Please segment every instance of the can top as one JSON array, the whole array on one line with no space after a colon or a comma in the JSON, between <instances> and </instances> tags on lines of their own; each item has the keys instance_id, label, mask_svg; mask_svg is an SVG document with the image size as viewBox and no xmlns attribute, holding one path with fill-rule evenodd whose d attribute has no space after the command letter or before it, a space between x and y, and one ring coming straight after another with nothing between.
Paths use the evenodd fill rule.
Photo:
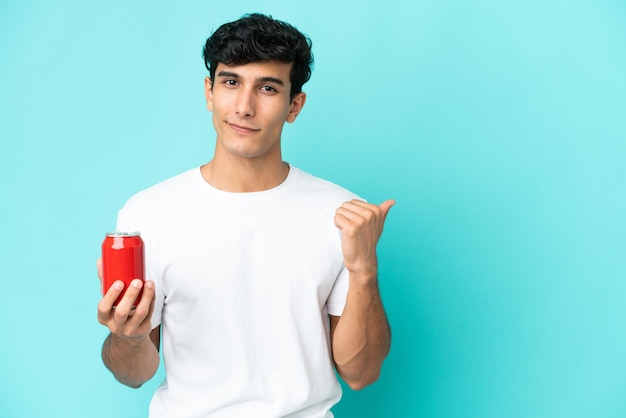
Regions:
<instances>
[{"instance_id":1,"label":"can top","mask_svg":"<svg viewBox=\"0 0 626 418\"><path fill-rule=\"evenodd\" d=\"M113 232L108 232L106 233L106 237L133 237L140 236L140 232L136 231L129 232L115 231Z\"/></svg>"}]
</instances>

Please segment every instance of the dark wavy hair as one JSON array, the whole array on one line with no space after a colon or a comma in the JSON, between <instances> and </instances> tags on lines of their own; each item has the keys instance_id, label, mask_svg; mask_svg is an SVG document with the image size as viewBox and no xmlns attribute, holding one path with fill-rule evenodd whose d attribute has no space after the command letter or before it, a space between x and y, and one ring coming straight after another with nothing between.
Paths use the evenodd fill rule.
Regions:
<instances>
[{"instance_id":1,"label":"dark wavy hair","mask_svg":"<svg viewBox=\"0 0 626 418\"><path fill-rule=\"evenodd\" d=\"M310 79L313 63L312 44L310 39L291 25L287 23L262 14L255 13L245 15L238 20L224 24L217 29L206 41L203 51L204 62L213 81L218 62L228 65L242 65L250 63L268 61L276 61L286 63L293 63L290 76L291 86L290 99L302 91L302 86Z\"/></svg>"}]
</instances>

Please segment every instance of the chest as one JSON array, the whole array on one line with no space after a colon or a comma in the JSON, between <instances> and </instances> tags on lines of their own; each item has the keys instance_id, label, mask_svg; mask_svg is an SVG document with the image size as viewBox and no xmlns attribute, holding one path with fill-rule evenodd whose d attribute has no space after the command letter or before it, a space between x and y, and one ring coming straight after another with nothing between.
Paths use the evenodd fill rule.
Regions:
<instances>
[{"instance_id":1,"label":"chest","mask_svg":"<svg viewBox=\"0 0 626 418\"><path fill-rule=\"evenodd\" d=\"M307 207L297 206L270 207L259 205L204 208L199 207L182 214L175 226L164 232L158 250L160 271L166 296L166 303L183 302L187 304L208 303L220 305L227 301L250 305L272 302L278 308L284 305L285 311L292 311L293 304L306 303L323 306L342 267L343 260L339 233L333 222L333 213Z\"/></svg>"}]
</instances>

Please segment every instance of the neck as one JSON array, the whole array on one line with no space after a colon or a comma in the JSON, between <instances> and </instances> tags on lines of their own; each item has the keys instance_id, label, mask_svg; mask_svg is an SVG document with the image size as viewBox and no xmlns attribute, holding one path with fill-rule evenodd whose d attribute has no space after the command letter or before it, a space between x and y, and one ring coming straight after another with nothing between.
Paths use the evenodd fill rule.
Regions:
<instances>
[{"instance_id":1,"label":"neck","mask_svg":"<svg viewBox=\"0 0 626 418\"><path fill-rule=\"evenodd\" d=\"M230 192L257 192L271 189L278 186L284 182L289 172L289 164L279 160L275 163L269 164L260 161L250 160L240 161L236 164L225 163L220 160L214 159L201 167L201 172L205 181L214 187L220 190Z\"/></svg>"}]
</instances>

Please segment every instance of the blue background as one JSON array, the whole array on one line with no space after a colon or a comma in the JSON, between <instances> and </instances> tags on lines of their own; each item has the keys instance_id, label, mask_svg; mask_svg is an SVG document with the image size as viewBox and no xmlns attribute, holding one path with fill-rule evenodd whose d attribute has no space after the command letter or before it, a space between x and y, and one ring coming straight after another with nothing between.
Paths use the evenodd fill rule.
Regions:
<instances>
[{"instance_id":1,"label":"blue background","mask_svg":"<svg viewBox=\"0 0 626 418\"><path fill-rule=\"evenodd\" d=\"M133 193L210 159L215 138L204 100L201 49L206 37L219 25L255 10L290 22L313 38L316 64L303 114L284 133L284 159L299 167L344 186L374 202L395 198L380 245L381 289L393 329L393 346L379 382L360 392L346 391L335 412L338 417L623 418L626 414L626 4L621 0L525 1L468 0L416 1L265 1L262 8L254 1L4 1L0 3L0 188L2 231L0 254L2 301L0 308L0 417L145 417L151 395L163 374L137 391L119 385L101 364L99 350L107 331L96 322L96 305L100 298L95 266L104 232L114 228L117 210Z\"/></svg>"}]
</instances>

